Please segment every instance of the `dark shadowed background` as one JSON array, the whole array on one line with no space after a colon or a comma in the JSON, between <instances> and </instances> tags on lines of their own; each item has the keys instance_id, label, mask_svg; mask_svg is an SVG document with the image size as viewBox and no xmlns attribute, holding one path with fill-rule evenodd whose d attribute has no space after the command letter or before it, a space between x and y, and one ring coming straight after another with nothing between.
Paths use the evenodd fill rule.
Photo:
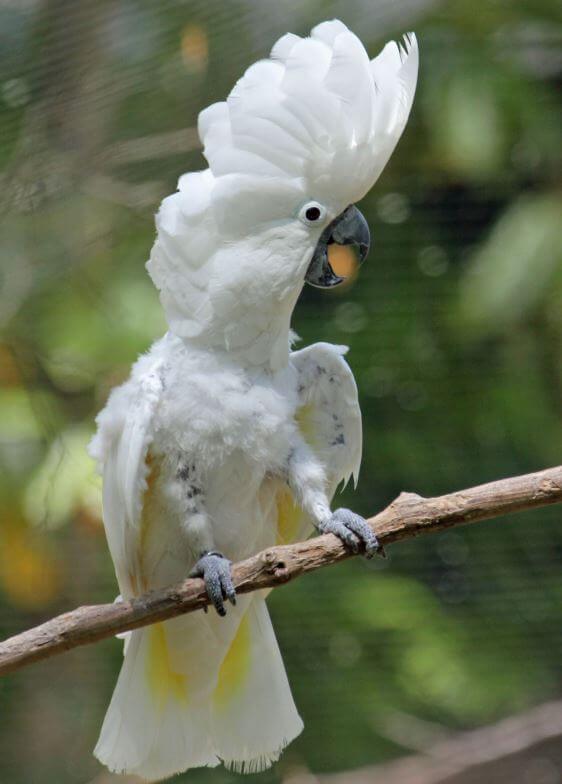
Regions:
<instances>
[{"instance_id":1,"label":"dark shadowed background","mask_svg":"<svg viewBox=\"0 0 562 784\"><path fill-rule=\"evenodd\" d=\"M126 377L132 360L166 329L159 304L144 267L154 235L153 212L183 171L204 167L194 129L199 110L226 95L238 76L286 31L304 34L322 19L338 16L360 35L373 57L389 38L416 29L421 51L419 86L410 121L390 165L361 206L372 228L373 250L359 277L337 292L304 291L293 324L305 343L321 340L348 344L364 413L365 447L360 487L342 500L365 515L374 513L403 489L431 495L559 463L562 443L562 293L560 107L562 48L560 7L556 0L456 0L350 0L346 2L238 0L0 0L0 322L3 334L0 344L0 635L7 636L77 604L112 601L117 590L100 520L99 485L84 449L110 388ZM254 781L313 784L329 773L346 771L338 782L558 784L562 779L562 703L543 704L562 697L562 511L555 507L393 546L388 561L352 562L308 576L274 593L269 601L305 731L274 768ZM104 773L91 754L121 660L121 643L108 639L0 680L0 782L14 784L108 784L118 780ZM228 783L241 778L220 769L190 773L176 781ZM380 766L407 754L423 754L401 773Z\"/></svg>"}]
</instances>

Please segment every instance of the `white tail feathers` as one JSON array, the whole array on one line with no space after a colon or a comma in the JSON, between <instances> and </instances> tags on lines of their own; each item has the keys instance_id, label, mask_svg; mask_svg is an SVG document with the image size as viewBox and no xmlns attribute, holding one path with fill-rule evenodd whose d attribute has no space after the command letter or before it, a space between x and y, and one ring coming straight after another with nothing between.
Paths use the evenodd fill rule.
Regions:
<instances>
[{"instance_id":1,"label":"white tail feathers","mask_svg":"<svg viewBox=\"0 0 562 784\"><path fill-rule=\"evenodd\" d=\"M171 670L166 655L165 624L155 626L133 632L127 643L123 666L94 751L95 756L113 772L135 774L148 781L156 781L191 767L217 765L219 761L211 748L209 729L209 712L205 705L192 705L187 710L186 697L182 695L181 676Z\"/></svg>"},{"instance_id":2,"label":"white tail feathers","mask_svg":"<svg viewBox=\"0 0 562 784\"><path fill-rule=\"evenodd\" d=\"M238 607L224 619L208 615L187 616L133 632L128 642L122 669L94 753L113 772L135 774L148 781L157 781L193 767L215 766L221 762L237 772L259 772L276 761L284 747L299 734L303 726L295 707L274 633L263 599L241 597Z\"/></svg>"},{"instance_id":3,"label":"white tail feathers","mask_svg":"<svg viewBox=\"0 0 562 784\"><path fill-rule=\"evenodd\" d=\"M283 749L302 731L303 725L295 706L279 649L264 599L256 598L251 604L238 630L237 635L222 666L218 686L213 697L213 735L217 754L227 767L238 772L255 773L265 769L278 759Z\"/></svg>"}]
</instances>

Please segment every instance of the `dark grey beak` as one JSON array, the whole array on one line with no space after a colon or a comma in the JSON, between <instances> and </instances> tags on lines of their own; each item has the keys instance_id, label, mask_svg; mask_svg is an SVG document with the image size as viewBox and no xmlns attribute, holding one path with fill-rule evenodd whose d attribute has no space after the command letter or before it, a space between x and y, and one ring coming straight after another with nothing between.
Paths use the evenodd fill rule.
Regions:
<instances>
[{"instance_id":1,"label":"dark grey beak","mask_svg":"<svg viewBox=\"0 0 562 784\"><path fill-rule=\"evenodd\" d=\"M333 271L328 259L328 246L334 242L341 245L355 244L358 249L360 263L362 263L369 252L370 242L370 234L368 225L363 215L354 205L350 205L325 228L318 242L305 277L306 281L313 286L321 288L331 288L345 280Z\"/></svg>"}]
</instances>

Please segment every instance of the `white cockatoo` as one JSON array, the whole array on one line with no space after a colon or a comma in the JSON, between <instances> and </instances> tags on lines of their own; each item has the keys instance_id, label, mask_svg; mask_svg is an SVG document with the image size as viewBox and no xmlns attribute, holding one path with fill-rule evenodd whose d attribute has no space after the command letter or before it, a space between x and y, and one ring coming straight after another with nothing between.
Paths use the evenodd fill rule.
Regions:
<instances>
[{"instance_id":1,"label":"white cockatoo","mask_svg":"<svg viewBox=\"0 0 562 784\"><path fill-rule=\"evenodd\" d=\"M98 432L90 446L103 474L103 506L105 529L122 597L126 599L178 582L190 574L202 576L217 612L189 614L128 633L122 667L94 754L113 771L130 773L152 782L196 766L224 764L235 771L254 772L267 768L302 730L262 592L236 597L230 575L231 563L276 543L293 542L316 530L335 533L353 550L372 555L379 545L364 519L348 510L330 511L336 486L358 474L361 456L361 421L355 381L343 357L346 348L322 343L291 352L290 317L305 281L322 288L341 282L330 262L334 247L355 243L362 258L369 249L369 229L355 205L378 179L406 124L416 87L419 53L414 35L406 36L401 46L391 41L372 62L359 39L338 20L316 26L307 39L287 33L274 46L269 59L252 64L224 102L213 104L199 115L199 132L209 168L181 176L176 193L164 199L157 216L157 237L147 266L165 311L170 331L135 363L129 381L113 391L98 419Z\"/></svg>"}]
</instances>

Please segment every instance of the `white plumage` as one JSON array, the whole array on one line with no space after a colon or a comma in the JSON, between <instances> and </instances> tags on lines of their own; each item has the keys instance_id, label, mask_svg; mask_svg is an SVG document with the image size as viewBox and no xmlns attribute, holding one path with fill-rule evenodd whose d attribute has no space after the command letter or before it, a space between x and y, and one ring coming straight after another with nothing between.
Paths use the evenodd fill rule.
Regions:
<instances>
[{"instance_id":1,"label":"white plumage","mask_svg":"<svg viewBox=\"0 0 562 784\"><path fill-rule=\"evenodd\" d=\"M371 187L386 163L406 123L415 90L418 57L415 36L407 37L402 48L392 42L371 62L359 40L338 20L316 26L309 39L287 34L274 45L270 59L251 66L225 101L200 113L199 130L210 169L181 176L177 192L163 201L157 217L157 237L147 266L160 295L171 331L135 364L130 379L113 393L98 419L98 432L90 448L104 474L104 523L121 593L126 599L185 578L202 553L219 550L234 562L272 544L300 539L330 513L329 504L338 484L358 474L361 452L361 422L354 379L343 357L346 348L323 343L290 353L290 318L323 228ZM199 612L127 634L124 664L94 753L113 771L135 773L152 782L190 767L223 763L236 770L252 772L268 767L302 728L261 593L241 597L225 618ZM320 204L324 215L317 227L302 221L300 210L308 201Z\"/></svg>"},{"instance_id":2,"label":"white plumage","mask_svg":"<svg viewBox=\"0 0 562 784\"><path fill-rule=\"evenodd\" d=\"M208 106L199 116L199 132L210 169L181 176L178 192L164 200L157 218L158 236L147 267L159 291L171 327L176 334L210 345L228 347L224 324L232 324L237 315L215 292L225 292L221 241L235 243L263 232L273 232L280 219L294 218L302 204L313 199L326 205L332 218L365 195L383 170L405 126L413 100L417 78L418 52L415 35L406 36L403 46L390 41L378 57L370 61L359 39L337 20L317 25L309 39L287 34L274 45L270 59L252 65L234 87L227 101ZM243 291L248 283L241 270L235 269L236 282ZM229 248L226 263L232 267L232 254ZM298 246L308 260L310 249ZM239 291L233 292L236 305ZM253 277L253 264L248 266Z\"/></svg>"}]
</instances>

